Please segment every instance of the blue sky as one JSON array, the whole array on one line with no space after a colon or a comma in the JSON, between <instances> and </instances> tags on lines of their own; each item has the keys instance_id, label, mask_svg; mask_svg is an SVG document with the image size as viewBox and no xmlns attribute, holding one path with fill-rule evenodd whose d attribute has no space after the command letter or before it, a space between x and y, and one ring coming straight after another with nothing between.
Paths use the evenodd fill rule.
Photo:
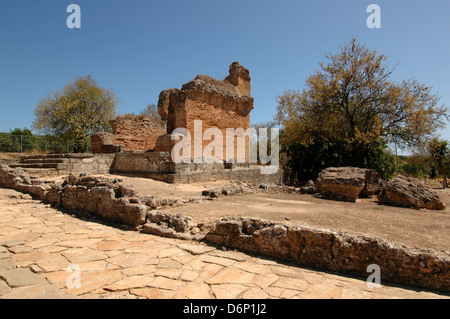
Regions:
<instances>
[{"instance_id":1,"label":"blue sky","mask_svg":"<svg viewBox=\"0 0 450 319\"><path fill-rule=\"evenodd\" d=\"M236 60L250 70L255 108L251 114L251 122L270 121L275 113L277 96L286 90L303 88L307 77L317 69L325 54L337 51L354 36L369 47L387 55L389 64L396 65L393 79L413 78L432 86L441 97L441 103L450 106L450 0L419 1L413 0L374 0L310 1L288 0L271 1L261 0L187 0L183 1L113 0L0 0L0 132L16 128L31 128L34 117L33 111L40 99L53 90L58 90L77 76L92 75L100 85L114 91L120 101L118 113L138 113L149 104L157 103L160 91L174 87L180 87L200 73L223 79L228 73L228 66ZM67 6L73 3L81 7L81 29L70 29L66 26ZM368 29L366 7L373 2L381 7L381 29ZM441 138L450 140L450 126L441 133Z\"/></svg>"}]
</instances>

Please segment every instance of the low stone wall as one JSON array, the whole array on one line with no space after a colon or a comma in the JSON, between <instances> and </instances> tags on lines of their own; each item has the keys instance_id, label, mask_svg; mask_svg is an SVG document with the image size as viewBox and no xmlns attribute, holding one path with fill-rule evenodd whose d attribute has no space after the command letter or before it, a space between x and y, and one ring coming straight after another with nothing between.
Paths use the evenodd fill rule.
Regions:
<instances>
[{"instance_id":1,"label":"low stone wall","mask_svg":"<svg viewBox=\"0 0 450 319\"><path fill-rule=\"evenodd\" d=\"M158 205L162 205L164 200L140 195L133 189L125 187L119 178L100 178L87 175L78 177L71 175L61 184L46 181L28 176L25 171L11 168L5 165L0 165L0 186L15 189L62 208L90 213L104 219L130 225L143 232L167 237L191 240L202 240L208 243L242 250L260 255L297 263L304 265L368 278L367 267L373 263L381 267L381 281L450 292L450 256L448 252L436 252L432 250L415 249L389 243L380 239L364 236L352 236L345 233L310 227L295 226L253 218L225 218L210 225L195 222L191 217L154 210ZM237 186L233 192L226 189L217 190L217 194L211 191L204 194L205 199L241 193L241 189ZM197 201L202 199L194 198L191 201ZM167 206L176 204L167 202ZM218 196L211 196L212 192Z\"/></svg>"},{"instance_id":2,"label":"low stone wall","mask_svg":"<svg viewBox=\"0 0 450 319\"><path fill-rule=\"evenodd\" d=\"M249 163L239 164L205 163L180 163L176 164L170 161L170 155L166 152L124 152L117 153L110 172L132 176L150 178L171 183L192 183L219 180L239 181L256 184L259 183L265 183L282 184L283 180L283 170L279 169L275 174L261 174L261 166L247 164Z\"/></svg>"},{"instance_id":3,"label":"low stone wall","mask_svg":"<svg viewBox=\"0 0 450 319\"><path fill-rule=\"evenodd\" d=\"M112 165L114 161L115 155L113 154L89 154L85 157L68 157L69 163L69 173L76 174L85 172L89 172L92 174L109 174Z\"/></svg>"},{"instance_id":4,"label":"low stone wall","mask_svg":"<svg viewBox=\"0 0 450 319\"><path fill-rule=\"evenodd\" d=\"M408 248L404 246L390 244L380 239L363 236L351 236L344 233L309 227L292 226L259 219L239 218L226 218L217 223L206 235L205 241L219 245L235 248L260 255L294 262L303 265L322 268L328 270L360 276L368 278L367 267L372 264L378 265L381 270L381 282L390 282L445 291L450 291L450 255L445 253L438 253L432 250L424 250Z\"/></svg>"},{"instance_id":5,"label":"low stone wall","mask_svg":"<svg viewBox=\"0 0 450 319\"><path fill-rule=\"evenodd\" d=\"M138 226L146 223L147 206L140 204L139 200L134 198L137 194L135 190L126 188L119 179L105 178L96 178L89 176L85 176L77 178L73 175L69 175L63 183L57 183L53 181L47 181L28 176L25 171L18 169L12 169L5 165L0 165L0 186L11 188L31 195L38 199L51 204L57 207L73 210L87 212L109 220L133 226Z\"/></svg>"}]
</instances>

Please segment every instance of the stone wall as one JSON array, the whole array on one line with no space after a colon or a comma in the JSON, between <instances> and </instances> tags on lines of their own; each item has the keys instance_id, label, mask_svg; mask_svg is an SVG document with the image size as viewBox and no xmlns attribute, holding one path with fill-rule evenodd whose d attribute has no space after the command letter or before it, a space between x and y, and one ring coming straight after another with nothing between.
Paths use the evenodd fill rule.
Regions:
<instances>
[{"instance_id":1,"label":"stone wall","mask_svg":"<svg viewBox=\"0 0 450 319\"><path fill-rule=\"evenodd\" d=\"M109 174L114 161L115 155L113 154L81 154L84 156L68 156L68 174L77 174L85 172L88 172L92 174Z\"/></svg>"},{"instance_id":2,"label":"stone wall","mask_svg":"<svg viewBox=\"0 0 450 319\"><path fill-rule=\"evenodd\" d=\"M112 173L139 177L150 178L170 183L191 183L221 180L238 181L257 184L264 183L283 184L283 172L280 168L277 173L265 175L261 173L261 166L257 165L250 165L249 163L237 164L209 163L180 163L176 164L170 160L169 152L149 152L145 153L139 152L123 152L116 154L114 163L111 169Z\"/></svg>"},{"instance_id":3,"label":"stone wall","mask_svg":"<svg viewBox=\"0 0 450 319\"><path fill-rule=\"evenodd\" d=\"M126 115L120 116L109 122L113 130L113 134L104 132L95 133L91 138L91 148L94 153L112 153L119 152L123 150L134 151L146 151L154 149L158 137L166 133L166 123L156 118L151 117L147 115Z\"/></svg>"},{"instance_id":4,"label":"stone wall","mask_svg":"<svg viewBox=\"0 0 450 319\"><path fill-rule=\"evenodd\" d=\"M253 99L250 95L250 80L249 71L242 66L237 61L230 66L229 76L224 80L218 80L205 75L199 75L193 80L183 85L181 89L172 89L161 92L158 104L159 113L162 118L167 118L167 135L171 134L176 128L186 128L190 133L192 142L191 149L191 158L196 157L194 151L194 128L196 119L202 121L200 140L202 144L199 148L202 152L211 141L203 141L202 137L205 131L210 128L217 128L222 133L223 141L223 160L229 160L226 156L226 128L241 128L245 131L250 127L250 112L253 108ZM171 141L170 136L162 136L157 140L155 151L171 152L173 145L178 141ZM237 141L235 142L231 154L233 154L231 158L236 158ZM248 162L249 158L248 149L248 143L245 144L246 154L244 160Z\"/></svg>"},{"instance_id":5,"label":"stone wall","mask_svg":"<svg viewBox=\"0 0 450 319\"><path fill-rule=\"evenodd\" d=\"M115 143L124 146L129 151L146 151L155 149L155 144L158 137L166 133L166 123L156 118L144 115L133 116L129 115L120 116L111 121L110 122L115 138Z\"/></svg>"},{"instance_id":6,"label":"stone wall","mask_svg":"<svg viewBox=\"0 0 450 319\"><path fill-rule=\"evenodd\" d=\"M367 267L373 263L381 267L381 282L391 282L446 291L450 291L450 255L446 253L438 253L432 250L425 250L410 248L400 245L391 244L379 239L366 236L352 236L344 233L309 227L287 225L259 219L241 218L222 218L206 235L205 241L223 246L235 248L260 255L295 262L299 264L368 278Z\"/></svg>"}]
</instances>

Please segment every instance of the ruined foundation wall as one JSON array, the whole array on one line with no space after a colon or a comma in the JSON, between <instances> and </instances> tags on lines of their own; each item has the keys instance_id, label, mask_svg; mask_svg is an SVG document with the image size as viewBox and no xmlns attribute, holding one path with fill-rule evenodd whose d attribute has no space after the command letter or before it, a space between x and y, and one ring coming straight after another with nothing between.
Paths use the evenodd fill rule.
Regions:
<instances>
[{"instance_id":1,"label":"ruined foundation wall","mask_svg":"<svg viewBox=\"0 0 450 319\"><path fill-rule=\"evenodd\" d=\"M225 217L217 223L206 236L205 241L223 246L235 248L260 255L294 262L299 264L358 276L366 278L370 275L367 271L368 266L374 264L379 266L381 270L381 282L390 282L445 291L450 291L450 254L442 252L437 253L433 250L427 250L410 248L400 245L388 243L380 239L366 236L355 236L318 228L287 225L259 219Z\"/></svg>"},{"instance_id":2,"label":"ruined foundation wall","mask_svg":"<svg viewBox=\"0 0 450 319\"><path fill-rule=\"evenodd\" d=\"M283 184L283 169L279 169L275 174L261 175L261 166L257 165L250 165L249 163L237 164L209 163L175 163L170 160L169 152L150 152L146 153L138 152L123 152L116 154L111 173L146 178L150 178L170 183L193 183L219 180L238 181L255 184L265 183L276 184Z\"/></svg>"},{"instance_id":3,"label":"ruined foundation wall","mask_svg":"<svg viewBox=\"0 0 450 319\"><path fill-rule=\"evenodd\" d=\"M204 223L197 223L188 216L175 215L150 209L154 202L154 198L147 199L139 195L135 190L124 187L120 180L107 178L81 177L69 176L63 184L50 183L30 177L23 171L12 169L5 165L0 165L0 186L11 188L30 194L43 201L68 209L87 212L105 219L141 228L147 233L174 238L193 240L203 240L208 243L242 250L260 255L297 263L301 265L311 266L367 278L367 267L373 263L381 267L381 282L392 282L412 286L450 292L450 255L446 252L411 248L400 245L388 243L380 239L367 236L357 236L316 228L290 225L254 218L236 218L226 217L215 223L209 229L202 229Z\"/></svg>"}]
</instances>

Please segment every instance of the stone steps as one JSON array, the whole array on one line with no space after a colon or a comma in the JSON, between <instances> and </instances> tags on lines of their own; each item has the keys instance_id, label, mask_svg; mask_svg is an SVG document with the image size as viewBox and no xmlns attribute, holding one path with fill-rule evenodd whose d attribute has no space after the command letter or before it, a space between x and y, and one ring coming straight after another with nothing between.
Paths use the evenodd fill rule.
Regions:
<instances>
[{"instance_id":1,"label":"stone steps","mask_svg":"<svg viewBox=\"0 0 450 319\"><path fill-rule=\"evenodd\" d=\"M42 176L59 175L65 173L69 170L70 164L71 159L77 159L90 158L94 156L93 154L43 154L39 155L32 155L26 156L20 159L19 163L15 163L8 165L12 168L21 168L31 174Z\"/></svg>"},{"instance_id":2,"label":"stone steps","mask_svg":"<svg viewBox=\"0 0 450 319\"><path fill-rule=\"evenodd\" d=\"M36 164L47 163L52 164L67 163L68 161L68 159L64 158L25 158L20 161L20 162L24 164Z\"/></svg>"},{"instance_id":3,"label":"stone steps","mask_svg":"<svg viewBox=\"0 0 450 319\"><path fill-rule=\"evenodd\" d=\"M38 168L57 169L68 169L68 164L52 163L20 163L18 164L14 164L10 165L11 168L15 168L19 167L24 169L31 168Z\"/></svg>"}]
</instances>

